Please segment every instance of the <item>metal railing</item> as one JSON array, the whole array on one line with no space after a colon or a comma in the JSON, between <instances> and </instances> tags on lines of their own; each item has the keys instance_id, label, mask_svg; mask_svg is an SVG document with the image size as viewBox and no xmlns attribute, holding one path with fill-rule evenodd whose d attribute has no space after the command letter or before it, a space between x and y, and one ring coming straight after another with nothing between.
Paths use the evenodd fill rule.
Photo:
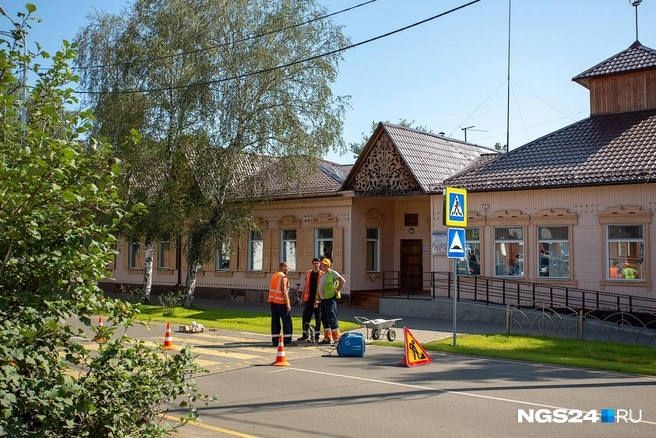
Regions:
<instances>
[{"instance_id":1,"label":"metal railing","mask_svg":"<svg viewBox=\"0 0 656 438\"><path fill-rule=\"evenodd\" d=\"M651 318L639 317L634 314L622 311L608 311L604 312L594 311L587 312L569 308L552 309L547 307L527 308L519 309L512 306L507 306L506 317L506 334L523 334L612 342L619 342L656 345L656 314L649 314Z\"/></svg>"},{"instance_id":2,"label":"metal railing","mask_svg":"<svg viewBox=\"0 0 656 438\"><path fill-rule=\"evenodd\" d=\"M551 284L530 282L501 278L457 275L458 301L474 301L487 304L510 305L519 309L524 308L546 307L555 309L568 308L584 311L622 311L632 313L641 313L656 314L656 298L634 296L608 292L589 290ZM383 271L382 295L420 299L444 297L453 298L453 272L431 272L417 273L397 271Z\"/></svg>"}]
</instances>

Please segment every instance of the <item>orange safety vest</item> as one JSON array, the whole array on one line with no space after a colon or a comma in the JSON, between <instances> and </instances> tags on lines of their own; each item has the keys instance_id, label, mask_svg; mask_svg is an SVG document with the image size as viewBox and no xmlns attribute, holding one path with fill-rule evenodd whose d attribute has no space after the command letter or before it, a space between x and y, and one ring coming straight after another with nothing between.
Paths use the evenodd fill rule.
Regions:
<instances>
[{"instance_id":1,"label":"orange safety vest","mask_svg":"<svg viewBox=\"0 0 656 438\"><path fill-rule=\"evenodd\" d=\"M310 278L312 271L313 270L310 270L306 271L306 278L305 287L302 298L303 302L308 302L309 298L310 286ZM317 280L317 287L318 289L318 284L322 274L323 274L323 271L319 270ZM315 299L316 301L316 296Z\"/></svg>"},{"instance_id":2,"label":"orange safety vest","mask_svg":"<svg viewBox=\"0 0 656 438\"><path fill-rule=\"evenodd\" d=\"M284 294L287 290L287 276L281 271L274 274L271 280L269 294L268 298L268 302L272 303L281 304L286 304Z\"/></svg>"}]
</instances>

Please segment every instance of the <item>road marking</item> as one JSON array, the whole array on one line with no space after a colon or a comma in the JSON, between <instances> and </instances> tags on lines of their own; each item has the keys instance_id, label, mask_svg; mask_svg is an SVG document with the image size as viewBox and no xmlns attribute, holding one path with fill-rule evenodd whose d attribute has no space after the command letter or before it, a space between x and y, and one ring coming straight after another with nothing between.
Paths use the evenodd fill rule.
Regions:
<instances>
[{"instance_id":1,"label":"road marking","mask_svg":"<svg viewBox=\"0 0 656 438\"><path fill-rule=\"evenodd\" d=\"M511 403L553 409L566 409L570 410L573 408L568 408L518 400L484 395L465 392L440 389L424 386L401 383L353 376L349 376L344 374L336 374L320 371L303 369L302 368L287 368L283 371L297 371L334 377L346 379L356 380L387 385L430 391L440 393L460 395L470 397ZM656 422L642 420L641 423L656 425Z\"/></svg>"},{"instance_id":2,"label":"road marking","mask_svg":"<svg viewBox=\"0 0 656 438\"><path fill-rule=\"evenodd\" d=\"M191 425L197 427L217 432L225 433L226 434L236 436L243 438L259 438L255 436L235 431L230 430L192 421L188 421L186 425ZM160 414L161 417L170 421L179 422L179 418L164 414Z\"/></svg>"}]
</instances>

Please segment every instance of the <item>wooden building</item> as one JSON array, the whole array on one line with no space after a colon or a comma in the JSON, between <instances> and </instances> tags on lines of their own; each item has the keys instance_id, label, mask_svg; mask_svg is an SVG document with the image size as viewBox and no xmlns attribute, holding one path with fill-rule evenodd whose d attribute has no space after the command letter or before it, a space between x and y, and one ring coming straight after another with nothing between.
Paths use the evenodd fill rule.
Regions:
<instances>
[{"instance_id":1,"label":"wooden building","mask_svg":"<svg viewBox=\"0 0 656 438\"><path fill-rule=\"evenodd\" d=\"M216 259L204 266L197 283L197 297L265 302L269 278L282 259L292 263L291 283L301 283L313 257L331 257L335 268L349 280L343 294L345 304L373 305L363 298L383 289L383 272L416 273L451 270L451 262L444 252L443 191L446 186L468 189L467 258L457 264L461 274L611 291L637 297L652 297L656 266L656 226L653 216L656 206L656 52L638 43L573 78L590 90L591 116L504 154L472 144L387 123L380 123L356 163L348 166L325 162L306 186L291 195L281 195L257 210L258 229L218 250ZM153 287L155 294L184 284L185 261L171 242L158 242L155 251ZM124 242L112 267L114 280L103 283L106 290L115 290L122 284L140 287L143 262L139 242Z\"/></svg>"}]
</instances>

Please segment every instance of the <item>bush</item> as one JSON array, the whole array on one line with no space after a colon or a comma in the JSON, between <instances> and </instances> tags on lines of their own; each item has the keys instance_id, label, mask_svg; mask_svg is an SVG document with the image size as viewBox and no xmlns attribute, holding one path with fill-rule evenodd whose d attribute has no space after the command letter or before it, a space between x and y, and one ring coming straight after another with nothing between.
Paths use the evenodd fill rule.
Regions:
<instances>
[{"instance_id":1,"label":"bush","mask_svg":"<svg viewBox=\"0 0 656 438\"><path fill-rule=\"evenodd\" d=\"M193 404L200 397L190 375L199 371L189 350L160 359L154 350L124 336L102 343L97 354L92 354L73 338L84 334L79 325L91 326L91 315L107 314L114 327L105 327L103 337L110 339L117 327L130 327L139 309L127 303L104 298L97 284L106 274L106 267L115 256L116 232L121 220L130 214L122 210L115 181L120 171L119 163L113 159L111 147L93 139L79 140L90 128L92 114L69 112L64 106L75 102L72 91L61 86L73 80L67 63L75 56L75 46L64 42L64 48L45 64L54 64L49 71L33 68L39 77L26 102L22 102L22 88L12 72L39 57L50 57L44 53L22 55L23 35L35 7L27 4L28 14L18 14L22 21L12 40L0 40L0 230L0 430L0 436L25 437L121 437L126 436L155 437L167 435L170 431L158 416L165 407L164 403L183 397L191 419L196 415ZM23 126L20 115L27 109L27 124Z\"/></svg>"}]
</instances>

